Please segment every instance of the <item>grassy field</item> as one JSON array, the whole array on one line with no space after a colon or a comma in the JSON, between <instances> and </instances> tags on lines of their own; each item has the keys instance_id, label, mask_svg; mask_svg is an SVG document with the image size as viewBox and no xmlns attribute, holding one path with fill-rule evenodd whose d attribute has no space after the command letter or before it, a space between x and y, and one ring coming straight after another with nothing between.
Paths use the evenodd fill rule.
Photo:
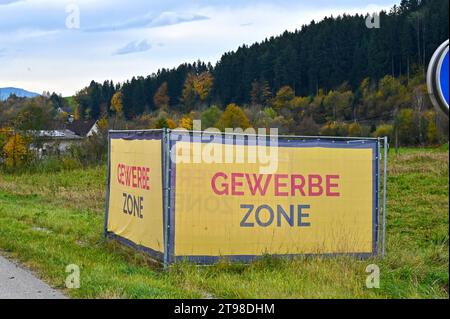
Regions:
<instances>
[{"instance_id":1,"label":"grassy field","mask_svg":"<svg viewBox=\"0 0 450 319\"><path fill-rule=\"evenodd\" d=\"M105 242L103 238L103 212L105 192L106 167L46 174L18 175L0 175L0 249L4 255L18 260L33 270L44 280L73 298L448 298L449 280L449 182L449 155L447 146L435 149L402 149L398 157L391 151L389 160L388 187L387 258L361 261L346 257L336 258L299 258L295 260L285 260L266 257L249 265L222 263L209 267L197 267L186 263L176 265L165 271L142 255L112 242ZM78 264L81 269L81 288L68 290L63 287L66 277L65 268L68 264ZM366 276L365 267L373 262L381 268L381 289L366 289L365 284Z\"/></svg>"}]
</instances>

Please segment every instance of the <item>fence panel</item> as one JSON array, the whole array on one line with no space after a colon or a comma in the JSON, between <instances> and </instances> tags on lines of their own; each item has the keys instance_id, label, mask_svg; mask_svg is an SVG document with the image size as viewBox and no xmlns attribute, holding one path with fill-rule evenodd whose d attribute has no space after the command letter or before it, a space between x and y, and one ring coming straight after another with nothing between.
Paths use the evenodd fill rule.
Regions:
<instances>
[{"instance_id":1,"label":"fence panel","mask_svg":"<svg viewBox=\"0 0 450 319\"><path fill-rule=\"evenodd\" d=\"M377 255L380 227L380 139L280 137L276 146L266 144L270 138L256 139L242 135L209 134L160 130L150 131L110 131L109 181L105 227L107 236L143 250L166 265L183 259L202 264L214 263L221 258L246 262L266 254L281 256L312 255L351 255L365 258Z\"/></svg>"},{"instance_id":2,"label":"fence panel","mask_svg":"<svg viewBox=\"0 0 450 319\"><path fill-rule=\"evenodd\" d=\"M269 148L251 144L245 139L235 136L232 144L222 136L220 141L215 140L217 152L234 152L233 163L216 163L196 163L193 154L196 148L203 153L212 151L211 143L175 141L171 147L173 159L190 153L191 160L179 159L176 164L172 163L171 194L172 200L170 226L170 261L185 259L200 263L212 263L223 257L233 260L248 261L263 254L278 255L327 255L348 254L365 257L377 254L378 204L378 140L349 140L280 138L279 142L276 169L271 173L261 174L261 167L269 166L258 159L252 163L248 154L269 153ZM242 163L236 163L239 151Z\"/></svg>"},{"instance_id":3,"label":"fence panel","mask_svg":"<svg viewBox=\"0 0 450 319\"><path fill-rule=\"evenodd\" d=\"M105 227L106 235L117 239L122 242L145 251L155 258L162 261L164 252L163 193L163 167L162 163L163 131L124 132L109 132L109 169L107 205Z\"/></svg>"}]
</instances>

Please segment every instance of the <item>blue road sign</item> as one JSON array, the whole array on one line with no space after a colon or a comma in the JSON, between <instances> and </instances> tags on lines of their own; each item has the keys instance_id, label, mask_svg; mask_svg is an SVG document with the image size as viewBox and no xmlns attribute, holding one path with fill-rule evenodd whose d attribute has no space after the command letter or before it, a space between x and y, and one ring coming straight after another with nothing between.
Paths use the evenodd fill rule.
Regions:
<instances>
[{"instance_id":1,"label":"blue road sign","mask_svg":"<svg viewBox=\"0 0 450 319\"><path fill-rule=\"evenodd\" d=\"M449 40L447 40L437 49L432 58L429 65L427 77L427 83L431 101L436 108L442 110L448 117L449 113Z\"/></svg>"},{"instance_id":2,"label":"blue road sign","mask_svg":"<svg viewBox=\"0 0 450 319\"><path fill-rule=\"evenodd\" d=\"M448 105L449 105L449 54L448 47L443 59L439 70L437 71L440 73L439 80L440 81L439 86L441 88L441 92L442 96Z\"/></svg>"}]
</instances>

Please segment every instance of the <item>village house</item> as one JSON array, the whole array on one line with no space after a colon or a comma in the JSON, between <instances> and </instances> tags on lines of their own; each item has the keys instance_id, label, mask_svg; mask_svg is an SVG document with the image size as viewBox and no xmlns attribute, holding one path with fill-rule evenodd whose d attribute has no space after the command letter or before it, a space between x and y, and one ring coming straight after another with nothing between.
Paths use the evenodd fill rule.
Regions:
<instances>
[{"instance_id":1,"label":"village house","mask_svg":"<svg viewBox=\"0 0 450 319\"><path fill-rule=\"evenodd\" d=\"M67 152L74 144L78 143L91 136L98 133L98 126L96 120L76 120L70 119L68 123L64 124L61 128L50 130L41 130L32 133L35 137L35 142L30 146L30 150L34 151L39 157L54 153L63 154Z\"/></svg>"}]
</instances>

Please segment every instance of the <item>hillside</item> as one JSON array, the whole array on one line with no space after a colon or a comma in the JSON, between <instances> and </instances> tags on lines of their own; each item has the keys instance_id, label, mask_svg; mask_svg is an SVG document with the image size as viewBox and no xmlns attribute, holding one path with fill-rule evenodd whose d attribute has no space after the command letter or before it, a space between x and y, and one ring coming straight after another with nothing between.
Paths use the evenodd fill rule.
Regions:
<instances>
[{"instance_id":1,"label":"hillside","mask_svg":"<svg viewBox=\"0 0 450 319\"><path fill-rule=\"evenodd\" d=\"M38 96L39 94L25 90L20 88L8 87L3 87L5 88L0 88L0 101L4 101L8 99L8 97L12 95L16 95L18 97L25 97L30 98Z\"/></svg>"}]
</instances>

